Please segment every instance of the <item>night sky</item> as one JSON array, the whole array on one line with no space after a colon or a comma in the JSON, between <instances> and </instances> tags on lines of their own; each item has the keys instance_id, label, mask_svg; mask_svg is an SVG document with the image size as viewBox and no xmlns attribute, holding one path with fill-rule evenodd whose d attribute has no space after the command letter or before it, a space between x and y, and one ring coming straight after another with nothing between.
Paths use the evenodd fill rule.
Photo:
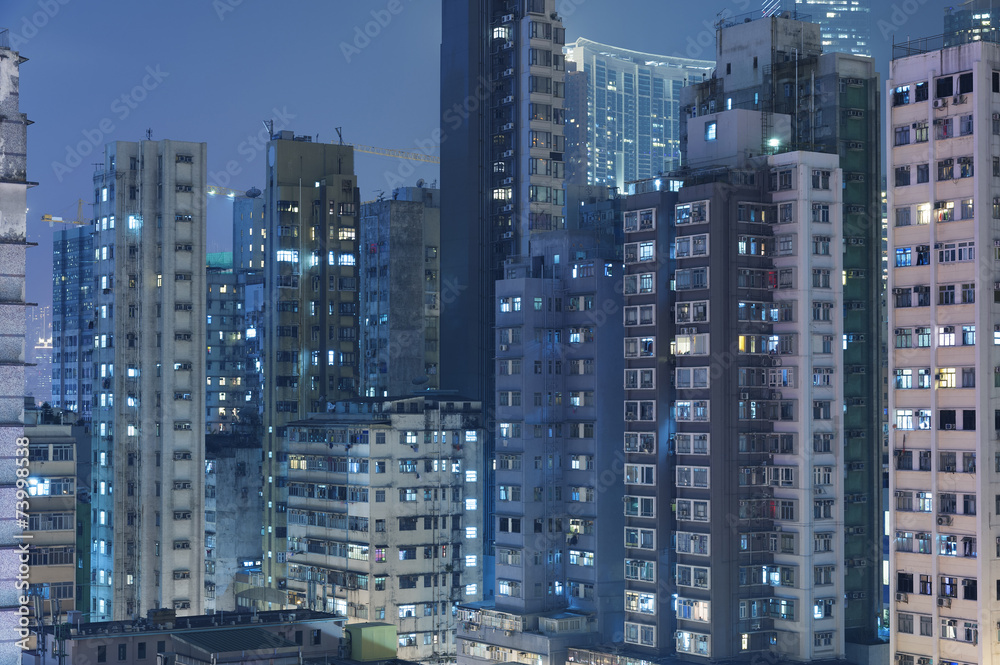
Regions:
<instances>
[{"instance_id":1,"label":"night sky","mask_svg":"<svg viewBox=\"0 0 1000 665\"><path fill-rule=\"evenodd\" d=\"M335 127L343 127L344 141L412 151L428 144L439 121L440 0L182 0L158 1L5 0L0 26L10 28L11 47L30 60L21 67L21 108L35 124L29 128L29 179L40 184L29 192L29 239L40 244L29 252L28 301L51 304L51 228L38 220L46 213L73 220L78 199L93 201L92 166L109 140L139 141L150 128L153 138L208 142L209 183L241 190L263 185L263 121L273 119L276 126L329 141L336 139ZM719 13L742 14L759 8L760 0L557 0L569 42L581 37L646 52L712 59L715 33L709 28ZM939 34L942 28L943 0L872 0L872 43L884 79L892 40ZM426 164L414 169L390 158L358 153L356 162L362 199L374 199L379 189L388 193L401 175L409 185L421 177L430 182L438 179L437 166ZM231 205L224 199L209 199L209 251L229 251Z\"/></svg>"}]
</instances>

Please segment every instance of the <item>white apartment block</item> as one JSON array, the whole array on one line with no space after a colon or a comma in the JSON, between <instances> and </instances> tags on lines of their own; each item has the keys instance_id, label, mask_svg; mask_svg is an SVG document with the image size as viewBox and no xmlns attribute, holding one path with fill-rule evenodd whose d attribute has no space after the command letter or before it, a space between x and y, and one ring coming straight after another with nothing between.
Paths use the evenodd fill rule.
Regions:
<instances>
[{"instance_id":1,"label":"white apartment block","mask_svg":"<svg viewBox=\"0 0 1000 665\"><path fill-rule=\"evenodd\" d=\"M291 605L346 615L349 623L384 622L396 625L398 655L411 661L444 663L456 661L457 604L481 600L484 562L481 446L484 437L482 403L466 401L452 393L427 392L408 398L338 402L332 411L288 423L289 445L279 460L288 477L287 521L288 525L288 600Z\"/></svg>"},{"instance_id":2,"label":"white apartment block","mask_svg":"<svg viewBox=\"0 0 1000 665\"><path fill-rule=\"evenodd\" d=\"M938 50L923 50L924 41L897 45L886 86L886 151L888 155L889 362L890 474L890 648L898 665L1000 664L1000 520L1000 454L998 444L1000 385L1000 169L1000 93L1000 46L977 41Z\"/></svg>"},{"instance_id":3,"label":"white apartment block","mask_svg":"<svg viewBox=\"0 0 1000 665\"><path fill-rule=\"evenodd\" d=\"M91 620L127 620L161 607L176 610L179 615L201 613L204 582L204 456L206 356L205 178L206 144L148 140L109 143L94 177L95 194L93 233L95 308L93 312L94 383L92 410L93 455L91 578L88 590Z\"/></svg>"}]
</instances>

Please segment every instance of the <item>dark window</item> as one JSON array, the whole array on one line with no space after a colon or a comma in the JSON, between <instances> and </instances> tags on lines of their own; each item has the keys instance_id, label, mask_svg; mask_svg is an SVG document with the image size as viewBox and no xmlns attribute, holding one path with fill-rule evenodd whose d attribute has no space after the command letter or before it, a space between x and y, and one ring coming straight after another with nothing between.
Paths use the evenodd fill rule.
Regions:
<instances>
[{"instance_id":1,"label":"dark window","mask_svg":"<svg viewBox=\"0 0 1000 665\"><path fill-rule=\"evenodd\" d=\"M311 645L320 645L321 643L322 632L318 629L312 631L311 640Z\"/></svg>"},{"instance_id":2,"label":"dark window","mask_svg":"<svg viewBox=\"0 0 1000 665\"><path fill-rule=\"evenodd\" d=\"M137 659L146 659L146 642L139 642L137 645Z\"/></svg>"},{"instance_id":3,"label":"dark window","mask_svg":"<svg viewBox=\"0 0 1000 665\"><path fill-rule=\"evenodd\" d=\"M972 72L959 74L959 94L965 94L973 92L973 76Z\"/></svg>"},{"instance_id":4,"label":"dark window","mask_svg":"<svg viewBox=\"0 0 1000 665\"><path fill-rule=\"evenodd\" d=\"M298 630L296 631L295 632L295 643L298 645L303 645L303 631L299 630Z\"/></svg>"},{"instance_id":5,"label":"dark window","mask_svg":"<svg viewBox=\"0 0 1000 665\"><path fill-rule=\"evenodd\" d=\"M935 98L952 97L954 92L953 76L945 76L935 80Z\"/></svg>"},{"instance_id":6,"label":"dark window","mask_svg":"<svg viewBox=\"0 0 1000 665\"><path fill-rule=\"evenodd\" d=\"M909 573L897 573L897 592L902 593L913 593L913 575ZM1000 584L998 584L998 590L1000 590Z\"/></svg>"},{"instance_id":7,"label":"dark window","mask_svg":"<svg viewBox=\"0 0 1000 665\"><path fill-rule=\"evenodd\" d=\"M118 645L118 661L122 661L126 660L127 656L127 644L123 643Z\"/></svg>"},{"instance_id":8,"label":"dark window","mask_svg":"<svg viewBox=\"0 0 1000 665\"><path fill-rule=\"evenodd\" d=\"M99 645L97 648L97 662L102 663L107 661L107 647L103 645Z\"/></svg>"},{"instance_id":9,"label":"dark window","mask_svg":"<svg viewBox=\"0 0 1000 665\"><path fill-rule=\"evenodd\" d=\"M963 420L962 429L972 431L976 430L976 410L962 410Z\"/></svg>"},{"instance_id":10,"label":"dark window","mask_svg":"<svg viewBox=\"0 0 1000 665\"><path fill-rule=\"evenodd\" d=\"M157 651L158 653L162 653L166 651L165 641L157 641Z\"/></svg>"},{"instance_id":11,"label":"dark window","mask_svg":"<svg viewBox=\"0 0 1000 665\"><path fill-rule=\"evenodd\" d=\"M955 429L956 419L956 411L952 409L950 410L939 410L939 429L944 430L948 430Z\"/></svg>"},{"instance_id":12,"label":"dark window","mask_svg":"<svg viewBox=\"0 0 1000 665\"><path fill-rule=\"evenodd\" d=\"M923 82L916 84L916 93L915 100L916 102L925 101L928 99L928 93L929 91L927 82Z\"/></svg>"}]
</instances>

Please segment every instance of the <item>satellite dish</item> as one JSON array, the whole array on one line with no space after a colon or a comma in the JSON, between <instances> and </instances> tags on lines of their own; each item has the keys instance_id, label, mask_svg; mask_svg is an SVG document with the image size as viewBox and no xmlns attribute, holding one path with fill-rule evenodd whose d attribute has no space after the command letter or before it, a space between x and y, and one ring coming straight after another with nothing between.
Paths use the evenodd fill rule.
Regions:
<instances>
[{"instance_id":1,"label":"satellite dish","mask_svg":"<svg viewBox=\"0 0 1000 665\"><path fill-rule=\"evenodd\" d=\"M423 188L425 184L425 180L421 178L422 179L418 179L416 183L416 187L421 188Z\"/></svg>"},{"instance_id":2,"label":"satellite dish","mask_svg":"<svg viewBox=\"0 0 1000 665\"><path fill-rule=\"evenodd\" d=\"M425 375L412 379L412 383L415 385L421 385L425 384L429 382L429 376Z\"/></svg>"},{"instance_id":3,"label":"satellite dish","mask_svg":"<svg viewBox=\"0 0 1000 665\"><path fill-rule=\"evenodd\" d=\"M259 197L263 193L259 189L255 187L251 187L250 189L245 192L246 196L251 199Z\"/></svg>"}]
</instances>

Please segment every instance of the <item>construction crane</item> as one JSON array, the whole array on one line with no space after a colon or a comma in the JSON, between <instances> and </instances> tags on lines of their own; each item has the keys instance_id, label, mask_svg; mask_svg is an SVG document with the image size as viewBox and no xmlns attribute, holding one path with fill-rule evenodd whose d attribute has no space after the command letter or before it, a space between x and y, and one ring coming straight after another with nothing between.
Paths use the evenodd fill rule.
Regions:
<instances>
[{"instance_id":1,"label":"construction crane","mask_svg":"<svg viewBox=\"0 0 1000 665\"><path fill-rule=\"evenodd\" d=\"M82 211L84 203L84 199L78 199L77 215L75 220L65 220L61 217L59 217L48 214L42 216L41 221L49 223L50 225L56 223L64 223L80 225L88 225L91 221L83 219Z\"/></svg>"},{"instance_id":2,"label":"construction crane","mask_svg":"<svg viewBox=\"0 0 1000 665\"><path fill-rule=\"evenodd\" d=\"M351 146L357 151L365 153L397 158L412 161L417 161L435 164L440 164L440 158L435 156L422 153L409 152L398 150L377 147L359 144L349 144L343 144ZM331 142L335 144L340 142Z\"/></svg>"}]
</instances>

